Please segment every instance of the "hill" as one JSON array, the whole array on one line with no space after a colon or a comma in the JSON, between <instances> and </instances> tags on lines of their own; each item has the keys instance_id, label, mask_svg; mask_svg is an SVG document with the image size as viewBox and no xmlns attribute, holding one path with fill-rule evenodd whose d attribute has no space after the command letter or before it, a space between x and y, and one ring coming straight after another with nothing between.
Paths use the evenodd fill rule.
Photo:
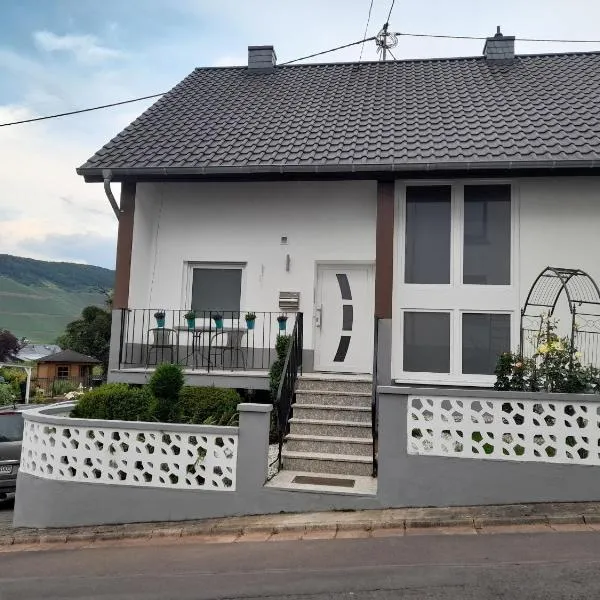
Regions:
<instances>
[{"instance_id":1,"label":"hill","mask_svg":"<svg viewBox=\"0 0 600 600\"><path fill-rule=\"evenodd\" d=\"M3 254L0 254L0 328L10 329L17 337L25 337L35 343L51 343L62 333L67 323L77 318L86 305L103 305L106 299L105 292L113 288L114 280L114 271L95 266L64 262L49 262Z\"/></svg>"}]
</instances>

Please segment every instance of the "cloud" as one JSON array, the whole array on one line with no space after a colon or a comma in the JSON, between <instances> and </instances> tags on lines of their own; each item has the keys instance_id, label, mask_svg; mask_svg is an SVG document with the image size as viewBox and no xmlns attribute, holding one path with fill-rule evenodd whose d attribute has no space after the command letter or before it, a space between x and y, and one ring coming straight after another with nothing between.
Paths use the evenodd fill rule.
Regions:
<instances>
[{"instance_id":1,"label":"cloud","mask_svg":"<svg viewBox=\"0 0 600 600\"><path fill-rule=\"evenodd\" d=\"M125 56L122 52L116 49L101 45L97 37L92 35L58 35L49 31L36 31L33 35L34 41L37 47L42 50L48 52L71 52L77 61L85 64L101 62L105 60L119 58Z\"/></svg>"},{"instance_id":2,"label":"cloud","mask_svg":"<svg viewBox=\"0 0 600 600\"><path fill-rule=\"evenodd\" d=\"M27 254L43 255L55 260L90 264L112 269L115 267L116 238L87 232L75 234L50 234L40 239L35 238L25 239L20 243L22 253Z\"/></svg>"}]
</instances>

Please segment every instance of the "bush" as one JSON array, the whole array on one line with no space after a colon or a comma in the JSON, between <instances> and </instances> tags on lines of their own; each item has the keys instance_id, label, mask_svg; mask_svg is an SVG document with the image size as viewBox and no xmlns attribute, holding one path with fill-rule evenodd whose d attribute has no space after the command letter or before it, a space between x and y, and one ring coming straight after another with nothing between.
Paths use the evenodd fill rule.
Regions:
<instances>
[{"instance_id":1,"label":"bush","mask_svg":"<svg viewBox=\"0 0 600 600\"><path fill-rule=\"evenodd\" d=\"M85 393L79 399L70 416L78 418L135 421L152 421L155 403L147 388L131 388L126 384L118 383L104 385Z\"/></svg>"},{"instance_id":2,"label":"bush","mask_svg":"<svg viewBox=\"0 0 600 600\"><path fill-rule=\"evenodd\" d=\"M184 378L182 368L177 365L169 364L165 363L158 366L150 379L148 386L150 391L155 399L154 416L157 421L162 422L180 422L177 405L180 393L184 383Z\"/></svg>"},{"instance_id":3,"label":"bush","mask_svg":"<svg viewBox=\"0 0 600 600\"><path fill-rule=\"evenodd\" d=\"M4 383L0 385L0 406L3 406L11 404L14 402L15 398L12 388L9 384Z\"/></svg>"},{"instance_id":4,"label":"bush","mask_svg":"<svg viewBox=\"0 0 600 600\"><path fill-rule=\"evenodd\" d=\"M277 358L271 366L269 375L271 396L273 402L275 402L279 385L283 371L286 356L291 340L291 335L278 335L276 341L275 347Z\"/></svg>"},{"instance_id":5,"label":"bush","mask_svg":"<svg viewBox=\"0 0 600 600\"><path fill-rule=\"evenodd\" d=\"M68 380L56 380L52 382L51 391L51 396L63 396L68 393L74 391L78 389L78 384Z\"/></svg>"},{"instance_id":6,"label":"bush","mask_svg":"<svg viewBox=\"0 0 600 600\"><path fill-rule=\"evenodd\" d=\"M181 391L177 411L182 423L222 425L232 425L237 424L237 406L242 400L236 390L211 387L185 387Z\"/></svg>"}]
</instances>

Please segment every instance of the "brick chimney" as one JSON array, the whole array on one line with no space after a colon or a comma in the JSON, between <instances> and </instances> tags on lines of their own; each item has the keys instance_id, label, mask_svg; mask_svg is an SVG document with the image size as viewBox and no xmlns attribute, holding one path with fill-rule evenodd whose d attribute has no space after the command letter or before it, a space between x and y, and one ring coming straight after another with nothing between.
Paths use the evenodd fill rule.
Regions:
<instances>
[{"instance_id":1,"label":"brick chimney","mask_svg":"<svg viewBox=\"0 0 600 600\"><path fill-rule=\"evenodd\" d=\"M501 33L500 26L498 26L496 34L492 37L487 38L484 46L483 53L487 60L499 63L511 63L515 56L514 44L515 40L515 36L505 36Z\"/></svg>"},{"instance_id":2,"label":"brick chimney","mask_svg":"<svg viewBox=\"0 0 600 600\"><path fill-rule=\"evenodd\" d=\"M248 70L251 72L268 72L274 70L276 63L276 55L273 46L248 46Z\"/></svg>"}]
</instances>

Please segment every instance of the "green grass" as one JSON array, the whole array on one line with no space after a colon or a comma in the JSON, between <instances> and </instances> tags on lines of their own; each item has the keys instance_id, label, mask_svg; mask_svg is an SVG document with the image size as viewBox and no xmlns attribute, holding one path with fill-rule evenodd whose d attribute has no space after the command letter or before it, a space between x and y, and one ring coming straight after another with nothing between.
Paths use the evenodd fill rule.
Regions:
<instances>
[{"instance_id":1,"label":"green grass","mask_svg":"<svg viewBox=\"0 0 600 600\"><path fill-rule=\"evenodd\" d=\"M35 343L52 343L64 330L66 324L78 317L85 306L92 305L103 306L106 297L99 291L85 290L69 290L50 284L26 285L0 275L0 328L9 330L18 337L25 337Z\"/></svg>"}]
</instances>

